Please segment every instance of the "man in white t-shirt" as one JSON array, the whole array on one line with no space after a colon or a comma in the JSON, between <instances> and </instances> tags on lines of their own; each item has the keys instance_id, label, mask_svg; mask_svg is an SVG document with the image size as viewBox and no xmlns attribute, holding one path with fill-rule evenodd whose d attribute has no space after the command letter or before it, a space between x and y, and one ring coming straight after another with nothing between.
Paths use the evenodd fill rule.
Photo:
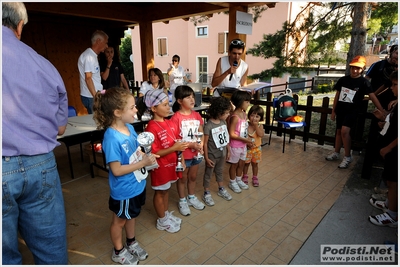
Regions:
<instances>
[{"instance_id":1,"label":"man in white t-shirt","mask_svg":"<svg viewBox=\"0 0 400 267\"><path fill-rule=\"evenodd\" d=\"M101 91L103 87L101 83L100 68L98 60L98 55L105 50L108 46L108 36L104 31L97 30L92 34L91 41L91 47L87 48L80 56L78 60L78 66L80 78L80 93L82 102L89 114L93 114L93 98L97 91Z\"/></svg>"},{"instance_id":2,"label":"man in white t-shirt","mask_svg":"<svg viewBox=\"0 0 400 267\"><path fill-rule=\"evenodd\" d=\"M169 79L170 86L169 90L172 94L173 103L175 102L175 98L174 94L176 87L180 85L184 85L184 80L188 83L192 82L186 77L186 73L183 67L179 65L180 61L180 57L178 55L174 55L172 58L172 65L170 62L170 68L168 68L167 72Z\"/></svg>"},{"instance_id":3,"label":"man in white t-shirt","mask_svg":"<svg viewBox=\"0 0 400 267\"><path fill-rule=\"evenodd\" d=\"M211 84L212 87L224 87L239 88L247 85L248 64L241 59L241 57L244 52L245 47L245 43L239 39L235 39L230 42L229 48L228 55L222 57L218 60Z\"/></svg>"}]
</instances>

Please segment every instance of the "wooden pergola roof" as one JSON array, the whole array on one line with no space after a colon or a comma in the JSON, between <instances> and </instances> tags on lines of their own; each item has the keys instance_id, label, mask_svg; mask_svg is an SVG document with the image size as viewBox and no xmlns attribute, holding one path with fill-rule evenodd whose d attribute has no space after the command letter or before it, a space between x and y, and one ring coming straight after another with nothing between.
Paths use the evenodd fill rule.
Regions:
<instances>
[{"instance_id":1,"label":"wooden pergola roof","mask_svg":"<svg viewBox=\"0 0 400 267\"><path fill-rule=\"evenodd\" d=\"M249 7L266 5L270 8L275 7L276 2L26 2L25 5L28 12L29 20L44 23L56 23L62 25L74 25L79 28L83 27L101 29L106 29L109 36L109 42L115 43L119 44L121 38L124 37L124 31L129 28L139 26L143 77L147 77L148 69L153 68L154 64L153 37L152 24L156 22L162 22L167 23L171 20L180 19L187 20L191 17L195 16L206 15L210 17L215 13L222 12L229 12L229 40L239 38L246 42L246 35L236 33L236 11L247 12Z\"/></svg>"},{"instance_id":2,"label":"wooden pergola roof","mask_svg":"<svg viewBox=\"0 0 400 267\"><path fill-rule=\"evenodd\" d=\"M210 15L214 13L229 11L230 8L236 6L248 7L266 5L271 8L274 7L276 2L131 2L118 2L114 3L110 2L92 2L88 3L72 2L26 2L25 5L29 14L37 13L60 16L67 16L73 18L78 18L104 20L116 27L133 27L144 22L168 22L169 20L180 19L188 20L191 16Z\"/></svg>"}]
</instances>

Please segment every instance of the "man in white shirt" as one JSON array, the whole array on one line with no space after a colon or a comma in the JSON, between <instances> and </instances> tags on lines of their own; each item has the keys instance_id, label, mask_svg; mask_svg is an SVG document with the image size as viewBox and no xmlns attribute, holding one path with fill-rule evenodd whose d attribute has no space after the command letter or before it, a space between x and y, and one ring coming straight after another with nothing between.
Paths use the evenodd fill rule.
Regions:
<instances>
[{"instance_id":1,"label":"man in white shirt","mask_svg":"<svg viewBox=\"0 0 400 267\"><path fill-rule=\"evenodd\" d=\"M176 99L175 98L174 94L176 87L180 85L184 85L184 80L188 83L192 82L186 77L186 73L183 67L179 65L180 61L180 57L178 55L174 55L172 58L172 65L170 62L170 67L167 71L167 75L168 73L170 87L169 90L172 94L172 102L174 103Z\"/></svg>"},{"instance_id":2,"label":"man in white shirt","mask_svg":"<svg viewBox=\"0 0 400 267\"><path fill-rule=\"evenodd\" d=\"M241 57L244 52L245 47L245 43L239 39L235 39L231 41L229 47L228 56L224 56L219 59L217 63L215 71L211 83L212 87L225 87L238 88L247 85L248 64L241 59Z\"/></svg>"},{"instance_id":3,"label":"man in white shirt","mask_svg":"<svg viewBox=\"0 0 400 267\"><path fill-rule=\"evenodd\" d=\"M103 87L101 83L100 68L97 56L107 48L108 48L108 36L104 31L97 30L92 34L91 41L92 45L83 52L80 56L78 60L78 66L80 77L80 93L82 102L89 114L93 114L93 98L97 91L101 91Z\"/></svg>"}]
</instances>

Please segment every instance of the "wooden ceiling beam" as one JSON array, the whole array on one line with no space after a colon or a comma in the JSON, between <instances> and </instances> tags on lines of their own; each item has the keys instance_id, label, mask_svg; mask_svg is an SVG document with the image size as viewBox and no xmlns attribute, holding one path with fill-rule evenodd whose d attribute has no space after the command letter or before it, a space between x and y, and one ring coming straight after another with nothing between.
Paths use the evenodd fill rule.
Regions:
<instances>
[{"instance_id":1,"label":"wooden ceiling beam","mask_svg":"<svg viewBox=\"0 0 400 267\"><path fill-rule=\"evenodd\" d=\"M158 22L169 21L175 19L186 19L190 17L204 15L212 16L213 13L223 12L228 11L230 6L238 3L232 2L196 2L195 4L188 2L173 3L173 2L119 2L115 3L105 2L82 3L76 2L55 2L51 3L43 2L26 2L25 5L28 11L28 14L33 13L60 15L93 19L114 22L122 27L133 27L144 21ZM245 6L267 5L269 7L274 7L276 2L241 2L240 5Z\"/></svg>"},{"instance_id":2,"label":"wooden ceiling beam","mask_svg":"<svg viewBox=\"0 0 400 267\"><path fill-rule=\"evenodd\" d=\"M121 23L125 23L127 25L134 25L138 23L137 18L142 19L143 16L141 4L133 5L122 3L77 3L79 2L71 3L64 3L62 2L58 3L26 2L25 5L29 14L31 12L47 13L49 14L73 16L112 21L117 21Z\"/></svg>"},{"instance_id":3,"label":"wooden ceiling beam","mask_svg":"<svg viewBox=\"0 0 400 267\"><path fill-rule=\"evenodd\" d=\"M220 3L212 4L204 2L196 2L195 4L188 2L184 3L180 3L175 5L172 3L158 3L157 8L148 9L146 14L149 19L150 17L153 22L159 22L164 20L167 13L169 20L178 19L185 19L189 17L204 15L220 12L228 11L228 7L226 7ZM163 12L159 12L159 10L163 10Z\"/></svg>"}]
</instances>

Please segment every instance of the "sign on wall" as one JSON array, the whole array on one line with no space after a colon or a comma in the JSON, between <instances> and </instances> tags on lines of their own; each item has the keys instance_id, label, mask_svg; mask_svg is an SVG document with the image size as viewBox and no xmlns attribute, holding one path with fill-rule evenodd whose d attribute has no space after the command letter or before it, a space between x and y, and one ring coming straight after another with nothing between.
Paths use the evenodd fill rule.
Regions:
<instances>
[{"instance_id":1,"label":"sign on wall","mask_svg":"<svg viewBox=\"0 0 400 267\"><path fill-rule=\"evenodd\" d=\"M253 26L252 14L247 13L239 11L236 11L236 33L241 34L252 34L252 24Z\"/></svg>"}]
</instances>

